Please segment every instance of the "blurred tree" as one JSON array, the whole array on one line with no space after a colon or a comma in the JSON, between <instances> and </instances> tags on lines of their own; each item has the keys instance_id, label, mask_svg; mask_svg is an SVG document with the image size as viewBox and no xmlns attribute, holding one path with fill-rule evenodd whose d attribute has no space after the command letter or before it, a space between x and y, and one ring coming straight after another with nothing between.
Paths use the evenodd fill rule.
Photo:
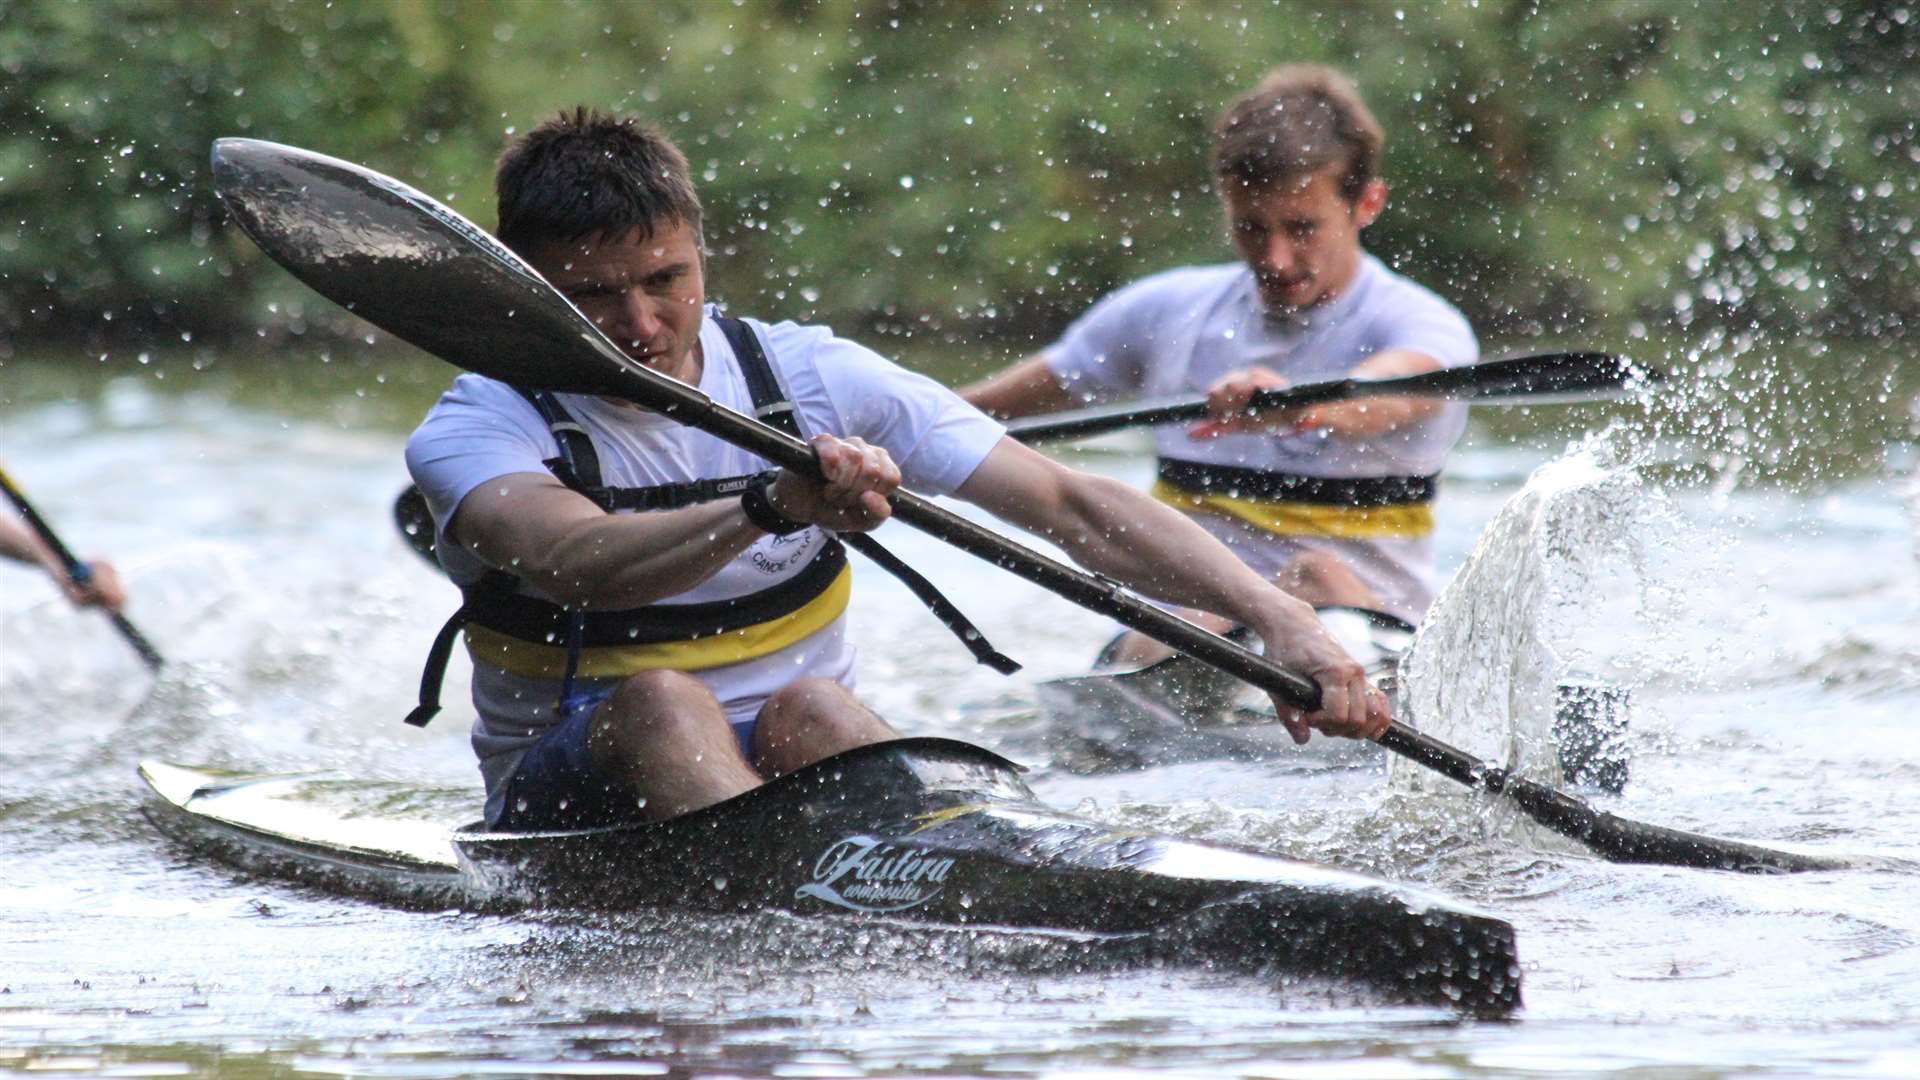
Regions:
<instances>
[{"instance_id":1,"label":"blurred tree","mask_svg":"<svg viewBox=\"0 0 1920 1080\"><path fill-rule=\"evenodd\" d=\"M490 161L506 137L577 101L651 116L685 145L708 204L714 294L756 314L1041 337L1110 287L1169 265L1229 258L1205 170L1207 131L1215 111L1277 62L1311 58L1352 70L1387 128L1392 208L1368 236L1376 252L1459 302L1494 335L1698 324L1887 333L1920 314L1913 267L1920 250L1920 12L1907 0L1726 6L1713 0L1623 0L1603 5L1526 0L1444 0L1416 5L1139 0L1091 5L814 0L511 3L389 0L333 5L277 0L240 8L196 0L0 0L0 358L23 335L112 344L348 325L227 231L204 174L213 137L243 133L308 146L398 175L490 225Z\"/></svg>"}]
</instances>

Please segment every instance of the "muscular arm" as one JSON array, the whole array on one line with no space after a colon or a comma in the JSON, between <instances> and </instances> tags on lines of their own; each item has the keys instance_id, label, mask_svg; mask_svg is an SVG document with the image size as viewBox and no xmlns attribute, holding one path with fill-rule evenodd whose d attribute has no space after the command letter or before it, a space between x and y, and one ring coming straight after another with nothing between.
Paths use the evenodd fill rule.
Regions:
<instances>
[{"instance_id":1,"label":"muscular arm","mask_svg":"<svg viewBox=\"0 0 1920 1080\"><path fill-rule=\"evenodd\" d=\"M737 500L726 499L675 510L613 515L561 484L552 474L519 473L496 478L476 488L462 500L449 525L450 536L491 567L508 570L558 602L613 609L641 606L685 591L703 582L764 534L745 519Z\"/></svg>"},{"instance_id":2,"label":"muscular arm","mask_svg":"<svg viewBox=\"0 0 1920 1080\"><path fill-rule=\"evenodd\" d=\"M1010 439L1003 439L956 494L1061 546L1079 564L1161 600L1214 612L1252 627L1276 661L1308 673L1323 687L1323 710L1306 718L1312 724L1338 734L1373 735L1387 723L1384 702L1367 692L1361 668L1327 634L1310 607L1289 596L1249 569L1219 542L1180 513L1117 481L1071 470ZM1297 712L1276 700L1283 718Z\"/></svg>"},{"instance_id":3,"label":"muscular arm","mask_svg":"<svg viewBox=\"0 0 1920 1080\"><path fill-rule=\"evenodd\" d=\"M1043 356L1036 354L980 381L958 390L959 395L970 404L995 417L1009 419L1064 410L1077 403L1047 366Z\"/></svg>"},{"instance_id":4,"label":"muscular arm","mask_svg":"<svg viewBox=\"0 0 1920 1080\"><path fill-rule=\"evenodd\" d=\"M512 572L557 601L607 609L633 608L684 592L706 580L766 533L747 520L738 499L724 499L675 510L611 515L549 474L518 473L495 478L475 488L462 500L449 523L449 536L490 566ZM900 473L885 451L857 440L818 436L811 443L823 477L817 480L783 469L769 494L774 511L791 520L842 530L869 531L891 515L886 496L899 485Z\"/></svg>"}]
</instances>

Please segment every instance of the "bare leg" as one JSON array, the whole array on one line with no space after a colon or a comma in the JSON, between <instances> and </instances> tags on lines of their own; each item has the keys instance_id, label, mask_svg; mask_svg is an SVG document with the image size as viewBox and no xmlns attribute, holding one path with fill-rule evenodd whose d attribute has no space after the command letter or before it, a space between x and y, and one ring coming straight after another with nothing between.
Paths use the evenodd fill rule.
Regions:
<instances>
[{"instance_id":1,"label":"bare leg","mask_svg":"<svg viewBox=\"0 0 1920 1080\"><path fill-rule=\"evenodd\" d=\"M1138 631L1129 631L1116 644L1106 662L1111 666L1121 668L1136 668L1155 663L1174 654L1174 649ZM1235 625L1231 619L1192 609L1174 609L1174 613L1203 628L1216 633L1224 633Z\"/></svg>"},{"instance_id":2,"label":"bare leg","mask_svg":"<svg viewBox=\"0 0 1920 1080\"><path fill-rule=\"evenodd\" d=\"M1379 599L1339 557L1323 551L1314 551L1302 554L1290 562L1274 579L1276 586L1315 607L1342 606L1375 609L1379 607Z\"/></svg>"},{"instance_id":3,"label":"bare leg","mask_svg":"<svg viewBox=\"0 0 1920 1080\"><path fill-rule=\"evenodd\" d=\"M806 678L794 681L771 696L759 714L754 739L754 761L761 774L772 778L857 746L899 738L899 734L837 682L818 678Z\"/></svg>"},{"instance_id":4,"label":"bare leg","mask_svg":"<svg viewBox=\"0 0 1920 1080\"><path fill-rule=\"evenodd\" d=\"M1314 607L1347 606L1372 609L1378 607L1378 598L1338 556L1316 551L1304 553L1288 563L1274 579L1276 586ZM1133 668L1155 663L1173 654L1171 648L1137 631L1123 635L1107 661L1114 667ZM1218 615L1180 608L1176 613L1205 629L1221 634L1234 626L1232 621Z\"/></svg>"},{"instance_id":5,"label":"bare leg","mask_svg":"<svg viewBox=\"0 0 1920 1080\"><path fill-rule=\"evenodd\" d=\"M587 744L596 766L606 774L627 780L637 800L644 799L643 816L656 821L719 802L757 786L761 779L740 755L737 741L716 699L703 683L684 673L661 670L628 676L595 713Z\"/></svg>"}]
</instances>

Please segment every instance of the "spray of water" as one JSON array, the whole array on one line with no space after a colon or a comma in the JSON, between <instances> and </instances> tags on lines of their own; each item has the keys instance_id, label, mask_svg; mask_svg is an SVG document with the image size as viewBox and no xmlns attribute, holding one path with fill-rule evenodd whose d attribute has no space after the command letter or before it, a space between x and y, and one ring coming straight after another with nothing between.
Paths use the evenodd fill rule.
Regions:
<instances>
[{"instance_id":1,"label":"spray of water","mask_svg":"<svg viewBox=\"0 0 1920 1080\"><path fill-rule=\"evenodd\" d=\"M1662 493L1641 475L1644 456L1625 427L1601 432L1572 453L1538 469L1483 533L1466 566L1440 596L1402 665L1401 715L1412 724L1483 758L1552 785L1563 782L1553 730L1558 685L1608 664L1607 654L1664 606L1659 591L1647 588L1647 538L1670 532L1671 508ZM1420 768L1396 761L1389 774L1395 792L1426 794L1458 788Z\"/></svg>"}]
</instances>

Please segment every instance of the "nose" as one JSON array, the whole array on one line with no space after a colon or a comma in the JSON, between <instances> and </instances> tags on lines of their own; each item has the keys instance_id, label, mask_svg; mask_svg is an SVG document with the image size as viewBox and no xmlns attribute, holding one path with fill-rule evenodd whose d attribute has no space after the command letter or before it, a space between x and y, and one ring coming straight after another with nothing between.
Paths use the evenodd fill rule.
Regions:
<instances>
[{"instance_id":1,"label":"nose","mask_svg":"<svg viewBox=\"0 0 1920 1080\"><path fill-rule=\"evenodd\" d=\"M1269 275L1283 277L1290 276L1296 267L1297 255L1292 240L1284 235L1277 233L1268 237L1263 249L1260 253L1260 270Z\"/></svg>"},{"instance_id":2,"label":"nose","mask_svg":"<svg viewBox=\"0 0 1920 1080\"><path fill-rule=\"evenodd\" d=\"M664 326L657 306L658 300L637 287L623 293L612 321L613 336L619 341L645 343L652 341Z\"/></svg>"}]
</instances>

